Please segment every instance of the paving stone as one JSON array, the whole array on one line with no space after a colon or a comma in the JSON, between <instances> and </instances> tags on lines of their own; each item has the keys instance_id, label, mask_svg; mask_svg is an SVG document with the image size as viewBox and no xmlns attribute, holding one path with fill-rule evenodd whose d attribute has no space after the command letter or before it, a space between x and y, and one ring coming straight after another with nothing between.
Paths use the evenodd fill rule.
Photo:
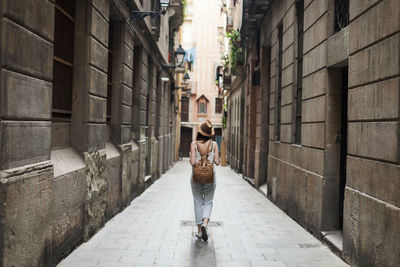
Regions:
<instances>
[{"instance_id":1,"label":"paving stone","mask_svg":"<svg viewBox=\"0 0 400 267\"><path fill-rule=\"evenodd\" d=\"M123 211L112 219L90 240L80 246L57 266L205 266L231 267L260 266L348 266L319 241L300 226L261 194L249 185L236 173L227 167L217 167L217 186L212 217L213 222L221 222L221 226L209 226L209 242L203 242L195 237L196 228L194 221L193 201L189 183L190 167L187 159L179 162L136 199ZM302 248L300 244L314 244L315 248ZM188 220L187 224L181 223Z\"/></svg>"}]
</instances>

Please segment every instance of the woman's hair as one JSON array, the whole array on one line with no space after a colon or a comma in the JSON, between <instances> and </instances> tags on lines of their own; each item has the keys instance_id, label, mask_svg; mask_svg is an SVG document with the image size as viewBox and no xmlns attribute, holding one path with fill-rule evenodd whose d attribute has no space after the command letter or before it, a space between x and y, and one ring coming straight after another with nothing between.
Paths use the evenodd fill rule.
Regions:
<instances>
[{"instance_id":1,"label":"woman's hair","mask_svg":"<svg viewBox=\"0 0 400 267\"><path fill-rule=\"evenodd\" d=\"M206 136L205 136L199 132L197 134L196 141L207 141L214 138Z\"/></svg>"}]
</instances>

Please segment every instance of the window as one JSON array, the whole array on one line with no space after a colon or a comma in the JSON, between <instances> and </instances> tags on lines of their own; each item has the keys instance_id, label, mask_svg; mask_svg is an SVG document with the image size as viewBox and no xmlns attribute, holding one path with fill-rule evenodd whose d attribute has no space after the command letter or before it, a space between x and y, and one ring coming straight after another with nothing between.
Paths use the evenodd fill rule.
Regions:
<instances>
[{"instance_id":1,"label":"window","mask_svg":"<svg viewBox=\"0 0 400 267\"><path fill-rule=\"evenodd\" d=\"M216 101L215 108L215 113L222 113L223 99L221 98L216 98L215 101Z\"/></svg>"},{"instance_id":2,"label":"window","mask_svg":"<svg viewBox=\"0 0 400 267\"><path fill-rule=\"evenodd\" d=\"M206 110L206 103L204 102L199 102L199 106L198 113L204 113L208 112Z\"/></svg>"},{"instance_id":3,"label":"window","mask_svg":"<svg viewBox=\"0 0 400 267\"><path fill-rule=\"evenodd\" d=\"M72 90L73 72L74 36L75 14L75 1L56 0L55 3L55 21L54 46L53 84L52 109L53 118L65 118L69 119L71 117L72 109Z\"/></svg>"},{"instance_id":4,"label":"window","mask_svg":"<svg viewBox=\"0 0 400 267\"><path fill-rule=\"evenodd\" d=\"M187 97L183 97L181 100L181 119L183 122L187 122L188 121L189 107L189 99Z\"/></svg>"},{"instance_id":5,"label":"window","mask_svg":"<svg viewBox=\"0 0 400 267\"><path fill-rule=\"evenodd\" d=\"M276 97L276 117L275 122L276 120L275 135L275 140L280 141L281 135L281 130L280 132L281 124L281 102L282 80L282 55L283 29L283 25L281 22L278 28L278 78L277 76L278 81Z\"/></svg>"},{"instance_id":6,"label":"window","mask_svg":"<svg viewBox=\"0 0 400 267\"><path fill-rule=\"evenodd\" d=\"M112 96L112 72L113 52L113 30L114 24L112 20L110 20L109 23L109 33L108 54L108 60L107 81L107 114L106 112L107 118L107 123L110 123L111 119L111 106L112 100L111 102Z\"/></svg>"},{"instance_id":7,"label":"window","mask_svg":"<svg viewBox=\"0 0 400 267\"><path fill-rule=\"evenodd\" d=\"M335 27L334 31L335 33L346 27L349 23L349 0L335 0Z\"/></svg>"},{"instance_id":8,"label":"window","mask_svg":"<svg viewBox=\"0 0 400 267\"><path fill-rule=\"evenodd\" d=\"M303 59L303 38L304 16L304 0L300 0L302 1L297 2L297 14L298 34L298 38L297 51L298 55L297 62L297 74L296 103L295 126L295 144L301 144L301 136L302 114L302 93Z\"/></svg>"}]
</instances>

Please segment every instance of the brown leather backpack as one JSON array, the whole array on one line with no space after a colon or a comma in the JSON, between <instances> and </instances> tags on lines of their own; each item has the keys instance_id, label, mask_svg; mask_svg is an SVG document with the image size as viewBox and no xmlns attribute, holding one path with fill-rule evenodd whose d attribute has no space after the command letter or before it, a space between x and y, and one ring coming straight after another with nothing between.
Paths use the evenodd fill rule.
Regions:
<instances>
[{"instance_id":1,"label":"brown leather backpack","mask_svg":"<svg viewBox=\"0 0 400 267\"><path fill-rule=\"evenodd\" d=\"M212 184L214 181L214 174L213 167L214 163L209 160L208 157L211 152L213 148L209 149L207 154L202 154L198 148L198 145L196 141L196 143L197 149L201 155L201 159L197 162L195 164L193 168L193 182L200 184ZM209 147L214 143L211 140Z\"/></svg>"}]
</instances>

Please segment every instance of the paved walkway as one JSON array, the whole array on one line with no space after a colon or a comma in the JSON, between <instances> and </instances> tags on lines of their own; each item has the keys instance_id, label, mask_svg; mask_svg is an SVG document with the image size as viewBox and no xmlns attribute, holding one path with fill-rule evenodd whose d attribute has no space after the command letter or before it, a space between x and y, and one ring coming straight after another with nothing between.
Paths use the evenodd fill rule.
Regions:
<instances>
[{"instance_id":1,"label":"paved walkway","mask_svg":"<svg viewBox=\"0 0 400 267\"><path fill-rule=\"evenodd\" d=\"M307 267L318 266L348 266L320 242L248 184L236 173L228 167L217 167L217 186L214 202L214 208L211 220L213 224L209 228L210 237L207 243L196 239L194 233L197 228L194 224L193 202L189 183L190 169L188 160L184 159L166 173L121 213L108 222L92 239L80 246L57 266L85 266L165 266L227 266L231 267L262 266L303 266Z\"/></svg>"}]
</instances>

